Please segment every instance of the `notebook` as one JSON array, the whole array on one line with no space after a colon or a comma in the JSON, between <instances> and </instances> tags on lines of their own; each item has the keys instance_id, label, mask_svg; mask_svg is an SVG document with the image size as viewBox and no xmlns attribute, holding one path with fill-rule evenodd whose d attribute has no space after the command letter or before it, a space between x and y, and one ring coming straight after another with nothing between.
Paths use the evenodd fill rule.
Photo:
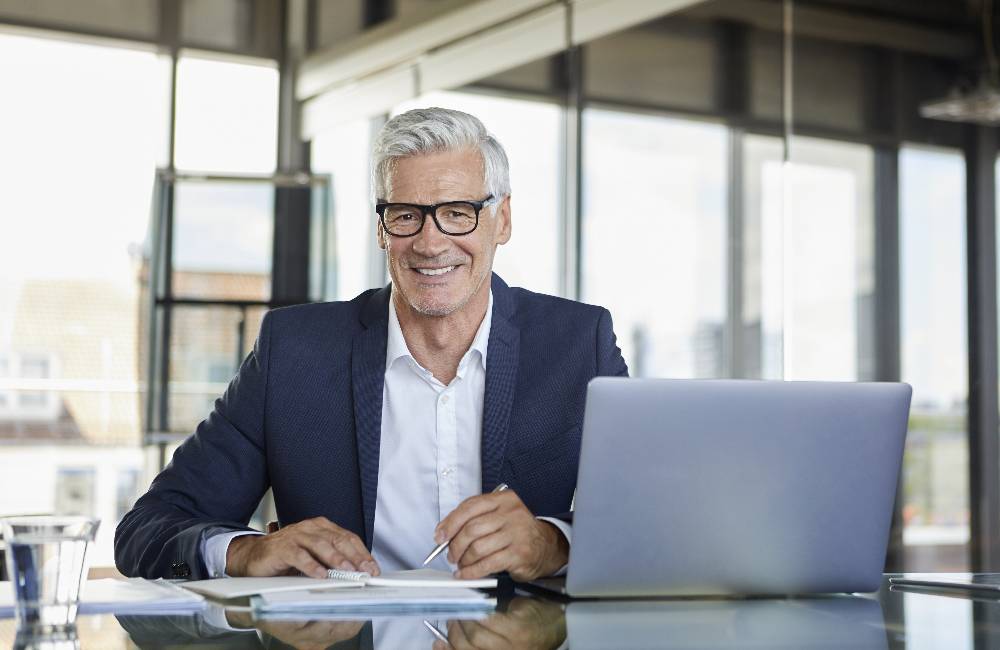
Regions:
<instances>
[{"instance_id":1,"label":"notebook","mask_svg":"<svg viewBox=\"0 0 1000 650\"><path fill-rule=\"evenodd\" d=\"M497 587L497 580L493 578L466 580L455 578L450 572L431 569L423 569L387 572L379 576L372 576L365 572L354 572L331 569L326 580L299 576L285 577L246 577L222 578L178 583L183 587L201 594L221 599L294 591L311 590L355 589L367 586L425 589L492 589Z\"/></svg>"}]
</instances>

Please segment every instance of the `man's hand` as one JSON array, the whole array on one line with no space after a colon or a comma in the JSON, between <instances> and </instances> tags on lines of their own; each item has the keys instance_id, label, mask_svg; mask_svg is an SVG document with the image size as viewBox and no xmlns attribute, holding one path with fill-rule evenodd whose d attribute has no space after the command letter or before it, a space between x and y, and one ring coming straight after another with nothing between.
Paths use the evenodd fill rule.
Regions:
<instances>
[{"instance_id":1,"label":"man's hand","mask_svg":"<svg viewBox=\"0 0 1000 650\"><path fill-rule=\"evenodd\" d=\"M228 546L226 560L226 573L231 576L268 576L300 574L316 578L326 578L328 568L367 572L378 576L380 569L360 538L356 534L339 527L322 516L292 524L268 535L244 535L233 539Z\"/></svg>"},{"instance_id":2,"label":"man's hand","mask_svg":"<svg viewBox=\"0 0 1000 650\"><path fill-rule=\"evenodd\" d=\"M561 606L556 603L541 599L517 597L510 601L507 611L494 613L484 620L452 621L448 622L448 644L437 640L432 647L436 650L472 650L550 650L560 647L566 639L565 615Z\"/></svg>"},{"instance_id":3,"label":"man's hand","mask_svg":"<svg viewBox=\"0 0 1000 650\"><path fill-rule=\"evenodd\" d=\"M256 628L282 643L298 650L324 650L343 641L357 637L366 621L266 621L255 621ZM269 645L265 641L265 648Z\"/></svg>"},{"instance_id":4,"label":"man's hand","mask_svg":"<svg viewBox=\"0 0 1000 650\"><path fill-rule=\"evenodd\" d=\"M569 549L565 537L554 525L536 519L512 489L503 492L480 495L465 500L435 528L435 540L438 544L450 538L448 560L458 565L457 578L474 579L506 570L515 580L526 581L554 573L566 563Z\"/></svg>"}]
</instances>

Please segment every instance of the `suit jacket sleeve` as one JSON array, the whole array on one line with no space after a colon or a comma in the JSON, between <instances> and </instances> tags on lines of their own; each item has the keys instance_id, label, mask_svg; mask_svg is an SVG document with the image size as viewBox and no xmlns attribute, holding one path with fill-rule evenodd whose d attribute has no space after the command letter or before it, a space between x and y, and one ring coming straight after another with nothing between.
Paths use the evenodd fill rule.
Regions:
<instances>
[{"instance_id":1,"label":"suit jacket sleeve","mask_svg":"<svg viewBox=\"0 0 1000 650\"><path fill-rule=\"evenodd\" d=\"M627 365L617 344L610 312L602 308L598 320L596 338L596 360L597 376L617 376L628 377ZM554 517L570 524L573 522L573 512L557 514Z\"/></svg>"},{"instance_id":2,"label":"suit jacket sleeve","mask_svg":"<svg viewBox=\"0 0 1000 650\"><path fill-rule=\"evenodd\" d=\"M152 578L188 577L198 579L209 577L199 550L204 537L227 531L248 530L247 524L269 485L265 451L264 420L267 396L268 356L272 317L266 314L257 341L222 397L216 400L213 412L176 451L171 462L154 480L149 490L122 519L115 533L115 558L118 569L125 575Z\"/></svg>"},{"instance_id":3,"label":"suit jacket sleeve","mask_svg":"<svg viewBox=\"0 0 1000 650\"><path fill-rule=\"evenodd\" d=\"M628 369L617 343L613 327L611 314L608 310L602 308L597 327L597 371L596 376L628 376Z\"/></svg>"}]
</instances>

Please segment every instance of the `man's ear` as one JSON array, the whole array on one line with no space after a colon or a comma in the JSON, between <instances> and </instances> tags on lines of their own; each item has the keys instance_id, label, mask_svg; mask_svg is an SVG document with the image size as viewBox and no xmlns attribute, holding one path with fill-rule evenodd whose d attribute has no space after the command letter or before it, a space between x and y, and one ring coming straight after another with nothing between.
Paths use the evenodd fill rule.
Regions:
<instances>
[{"instance_id":1,"label":"man's ear","mask_svg":"<svg viewBox=\"0 0 1000 650\"><path fill-rule=\"evenodd\" d=\"M376 219L376 228L377 244L380 249L386 250L387 244L386 237L380 220Z\"/></svg>"},{"instance_id":2,"label":"man's ear","mask_svg":"<svg viewBox=\"0 0 1000 650\"><path fill-rule=\"evenodd\" d=\"M511 213L510 202L510 195L507 195L497 208L498 228L497 244L505 244L510 240L512 233Z\"/></svg>"}]
</instances>

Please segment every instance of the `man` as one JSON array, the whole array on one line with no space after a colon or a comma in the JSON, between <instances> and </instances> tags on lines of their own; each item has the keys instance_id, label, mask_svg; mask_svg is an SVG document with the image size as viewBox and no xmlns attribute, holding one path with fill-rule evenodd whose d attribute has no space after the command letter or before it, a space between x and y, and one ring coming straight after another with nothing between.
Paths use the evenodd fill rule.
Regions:
<instances>
[{"instance_id":1,"label":"man","mask_svg":"<svg viewBox=\"0 0 1000 650\"><path fill-rule=\"evenodd\" d=\"M379 247L385 250L392 284L345 302L303 305L268 312L254 348L216 406L118 526L115 543L116 565L125 575L188 577L301 574L323 578L328 568L371 571L417 568L435 544L450 539L449 550L431 565L470 579L504 571L521 580L557 573L566 563L571 533L569 512L575 485L586 383L596 375L627 375L607 310L510 287L491 272L495 251L511 237L511 208L507 158L502 148L475 116L433 107L407 112L388 121L374 146L373 169ZM272 488L281 529L263 536L245 526L268 487ZM501 482L511 486L506 492L490 493Z\"/></svg>"}]
</instances>

